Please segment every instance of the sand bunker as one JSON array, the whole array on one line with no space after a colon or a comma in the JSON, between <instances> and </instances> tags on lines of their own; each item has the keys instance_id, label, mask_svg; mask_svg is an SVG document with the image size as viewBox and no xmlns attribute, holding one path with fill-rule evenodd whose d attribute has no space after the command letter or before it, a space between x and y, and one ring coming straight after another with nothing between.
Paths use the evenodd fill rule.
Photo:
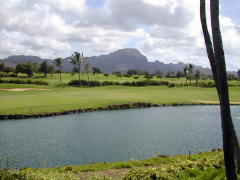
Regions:
<instances>
[{"instance_id":1,"label":"sand bunker","mask_svg":"<svg viewBox=\"0 0 240 180\"><path fill-rule=\"evenodd\" d=\"M47 89L35 88L14 88L12 89L0 89L1 90L9 91L16 92L24 91L33 90L47 91L51 89Z\"/></svg>"},{"instance_id":2,"label":"sand bunker","mask_svg":"<svg viewBox=\"0 0 240 180\"><path fill-rule=\"evenodd\" d=\"M206 104L219 104L219 101L212 101L198 100L191 100L194 102ZM235 105L240 105L240 102L230 102L230 104Z\"/></svg>"}]
</instances>

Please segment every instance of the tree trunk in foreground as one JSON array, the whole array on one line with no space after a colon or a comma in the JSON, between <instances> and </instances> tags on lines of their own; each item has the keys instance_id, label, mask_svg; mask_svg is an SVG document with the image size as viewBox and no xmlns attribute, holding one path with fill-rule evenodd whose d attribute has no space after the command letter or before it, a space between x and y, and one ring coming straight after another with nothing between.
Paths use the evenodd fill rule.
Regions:
<instances>
[{"instance_id":1,"label":"tree trunk in foreground","mask_svg":"<svg viewBox=\"0 0 240 180\"><path fill-rule=\"evenodd\" d=\"M227 78L226 68L225 61L225 57L223 48L222 39L219 22L219 0L211 0L210 2L211 16L211 21L213 41L215 56L214 55L217 68L218 82L219 84L220 100L221 120L222 124L223 140L224 156L226 171L227 179L232 180L237 180L236 169L234 155L234 126L232 120L229 100L229 96Z\"/></svg>"},{"instance_id":2,"label":"tree trunk in foreground","mask_svg":"<svg viewBox=\"0 0 240 180\"><path fill-rule=\"evenodd\" d=\"M217 90L219 95L220 102L221 118L223 137L224 158L225 162L226 171L227 179L230 180L235 180L237 179L235 163L234 154L235 151L237 154L237 148L236 144L238 144L237 138L232 120L230 108L228 86L224 52L222 42L222 40L219 23L219 0L210 0L211 6L211 21L213 38L214 52L213 50L210 36L207 28L205 6L205 0L200 0L200 11L202 27L208 56L212 69L213 75L216 85Z\"/></svg>"}]
</instances>

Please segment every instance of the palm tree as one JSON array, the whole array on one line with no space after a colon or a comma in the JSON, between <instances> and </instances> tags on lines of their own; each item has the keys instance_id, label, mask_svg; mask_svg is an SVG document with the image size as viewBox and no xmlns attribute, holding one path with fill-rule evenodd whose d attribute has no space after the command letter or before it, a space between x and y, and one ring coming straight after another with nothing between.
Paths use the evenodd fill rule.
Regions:
<instances>
[{"instance_id":1,"label":"palm tree","mask_svg":"<svg viewBox=\"0 0 240 180\"><path fill-rule=\"evenodd\" d=\"M55 65L59 68L60 78L60 84L62 84L62 79L61 74L63 63L63 59L61 58L56 58L54 61Z\"/></svg>"},{"instance_id":2,"label":"palm tree","mask_svg":"<svg viewBox=\"0 0 240 180\"><path fill-rule=\"evenodd\" d=\"M191 86L192 73L193 75L194 65L193 64L189 64L188 67L188 76L190 80L190 84Z\"/></svg>"},{"instance_id":3,"label":"palm tree","mask_svg":"<svg viewBox=\"0 0 240 180\"><path fill-rule=\"evenodd\" d=\"M72 63L75 65L77 65L78 69L79 77L79 83L81 87L81 66L85 61L87 58L83 56L83 51L82 53L76 52L74 52L71 57L71 59L70 57Z\"/></svg>"},{"instance_id":4,"label":"palm tree","mask_svg":"<svg viewBox=\"0 0 240 180\"><path fill-rule=\"evenodd\" d=\"M239 146L238 141L232 120L230 108L228 87L226 67L225 58L220 28L219 21L219 0L210 0L210 9L212 33L213 44L210 36L207 25L206 17L206 13L205 0L200 0L200 14L203 33L207 52L208 57L212 70L214 79L220 102L221 118L223 137L224 160L225 162L226 175L228 180L237 180L236 168L235 161L236 160L239 171Z\"/></svg>"},{"instance_id":5,"label":"palm tree","mask_svg":"<svg viewBox=\"0 0 240 180\"><path fill-rule=\"evenodd\" d=\"M187 85L188 71L188 66L185 66L183 70L183 72L186 78L186 85Z\"/></svg>"},{"instance_id":6,"label":"palm tree","mask_svg":"<svg viewBox=\"0 0 240 180\"><path fill-rule=\"evenodd\" d=\"M88 81L88 87L89 85L89 71L90 67L87 63L84 67L85 72L87 73Z\"/></svg>"},{"instance_id":7,"label":"palm tree","mask_svg":"<svg viewBox=\"0 0 240 180\"><path fill-rule=\"evenodd\" d=\"M200 79L201 75L201 73L199 69L196 69L195 72L194 77L195 75L196 82L196 86L198 86L198 80Z\"/></svg>"}]
</instances>

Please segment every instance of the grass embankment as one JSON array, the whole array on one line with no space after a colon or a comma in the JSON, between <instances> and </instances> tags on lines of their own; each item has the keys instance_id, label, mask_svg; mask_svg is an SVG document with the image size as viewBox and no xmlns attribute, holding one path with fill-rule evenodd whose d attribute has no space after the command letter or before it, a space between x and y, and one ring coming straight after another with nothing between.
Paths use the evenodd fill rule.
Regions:
<instances>
[{"instance_id":1,"label":"grass embankment","mask_svg":"<svg viewBox=\"0 0 240 180\"><path fill-rule=\"evenodd\" d=\"M183 180L193 179L198 180L210 180L214 179L216 180L225 179L223 160L223 155L222 151L217 151L213 152L209 152L191 155L189 159L189 155L180 155L176 156L168 157L161 156L145 160L133 160L125 162L120 162L106 163L86 165L50 168L35 169L33 168L27 168L20 170L14 170L4 171L0 172L0 176L3 180L4 177L9 180L12 178L20 177L26 180L46 180L50 179L55 180L90 179L100 180L101 179L114 179L137 180L151 180L157 179L172 180L176 179Z\"/></svg>"},{"instance_id":2,"label":"grass embankment","mask_svg":"<svg viewBox=\"0 0 240 180\"><path fill-rule=\"evenodd\" d=\"M17 114L33 114L57 112L78 109L106 107L110 105L128 104L142 102L157 104L199 104L201 103L193 100L216 101L217 97L215 88L203 88L191 86L176 87L170 88L166 86L157 86L139 87L117 86L85 87L80 88L78 87L71 87L66 84L73 79L77 79L77 75L73 76L66 73L63 76L63 84L59 86L59 75L55 73L53 77L44 78L39 76L31 78L24 77L24 76L18 78L21 79L25 79L42 81L46 81L49 85L16 84L0 84L0 89L25 88L32 88L49 89L49 91L40 91L34 90L13 92L4 90L0 90L0 115ZM105 76L101 73L96 75L91 75L89 79L103 81L117 81L121 82L130 81L134 81L133 77L128 78L126 77L117 77L114 75ZM234 86L230 88L230 95L231 101L238 102L240 101L240 88L238 81L231 82ZM165 80L177 83L186 83L184 78L178 80L173 78L169 79L164 78L159 80ZM144 79L144 76L139 76L139 79ZM82 78L87 78L85 74ZM3 78L6 79L15 79L13 78ZM210 80L201 80L204 81L212 81Z\"/></svg>"}]
</instances>

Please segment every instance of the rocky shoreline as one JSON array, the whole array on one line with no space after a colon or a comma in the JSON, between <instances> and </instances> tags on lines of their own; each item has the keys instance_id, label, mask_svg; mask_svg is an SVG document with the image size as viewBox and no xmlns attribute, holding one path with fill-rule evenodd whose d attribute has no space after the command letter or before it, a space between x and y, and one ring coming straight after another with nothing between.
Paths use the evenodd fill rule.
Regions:
<instances>
[{"instance_id":1,"label":"rocky shoreline","mask_svg":"<svg viewBox=\"0 0 240 180\"><path fill-rule=\"evenodd\" d=\"M55 116L71 114L79 113L90 112L105 111L112 110L129 109L138 108L157 107L173 106L177 106L200 105L215 105L217 104L207 103L209 104L203 103L181 103L163 104L157 104L149 103L140 102L136 103L124 104L114 105L110 105L105 107L91 108L79 109L71 110L56 112L45 113L33 114L14 114L0 115L0 120L19 119L23 119L38 118Z\"/></svg>"}]
</instances>

